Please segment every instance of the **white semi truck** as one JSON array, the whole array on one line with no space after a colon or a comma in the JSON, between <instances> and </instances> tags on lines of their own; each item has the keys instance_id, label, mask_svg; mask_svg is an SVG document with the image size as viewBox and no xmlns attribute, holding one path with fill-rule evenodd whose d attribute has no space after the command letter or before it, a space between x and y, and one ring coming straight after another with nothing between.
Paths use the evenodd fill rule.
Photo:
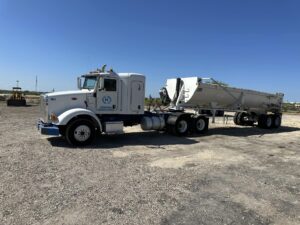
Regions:
<instances>
[{"instance_id":1,"label":"white semi truck","mask_svg":"<svg viewBox=\"0 0 300 225\"><path fill-rule=\"evenodd\" d=\"M257 123L258 127L269 129L281 127L281 108L283 97L282 93L272 94L242 89L227 87L213 80L209 84L205 78L194 77L167 79L166 86L161 89L160 94L163 104L167 105L167 110L144 111L145 89L145 76L135 73L116 73L112 71L104 72L98 69L78 78L78 91L57 92L41 95L41 103L42 117L38 122L38 128L42 134L64 136L71 145L83 146L91 143L98 134L108 133L123 133L123 126L131 126L139 124L143 130L156 130L165 131L180 136L190 133L204 133L208 130L209 120L208 116L200 113L204 110L214 111L219 110L235 112L234 121L237 125L246 126L253 126ZM193 112L186 112L186 109L193 109Z\"/></svg>"}]
</instances>

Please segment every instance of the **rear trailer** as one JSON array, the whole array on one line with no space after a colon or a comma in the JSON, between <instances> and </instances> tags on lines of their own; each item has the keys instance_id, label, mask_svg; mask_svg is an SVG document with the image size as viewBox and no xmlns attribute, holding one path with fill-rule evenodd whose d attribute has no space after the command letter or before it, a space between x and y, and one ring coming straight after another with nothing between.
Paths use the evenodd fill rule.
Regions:
<instances>
[{"instance_id":1,"label":"rear trailer","mask_svg":"<svg viewBox=\"0 0 300 225\"><path fill-rule=\"evenodd\" d=\"M161 98L164 104L178 110L181 109L192 108L199 114L223 115L225 111L230 112L235 112L234 123L241 126L252 126L257 123L258 127L267 129L280 127L281 123L282 113L281 111L284 94L280 93L273 94L262 92L226 86L211 78L187 77L189 78L182 78L168 79L165 87L162 88L160 92Z\"/></svg>"}]
</instances>

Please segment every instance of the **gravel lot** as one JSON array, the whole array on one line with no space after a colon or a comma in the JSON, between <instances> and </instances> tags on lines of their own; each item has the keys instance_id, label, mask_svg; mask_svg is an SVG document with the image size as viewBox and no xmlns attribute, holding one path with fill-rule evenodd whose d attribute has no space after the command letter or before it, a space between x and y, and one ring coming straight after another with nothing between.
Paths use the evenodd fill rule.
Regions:
<instances>
[{"instance_id":1,"label":"gravel lot","mask_svg":"<svg viewBox=\"0 0 300 225\"><path fill-rule=\"evenodd\" d=\"M126 133L122 135L106 136L99 137L93 146L86 148L70 148L61 137L46 137L39 134L35 127L35 123L39 116L39 106L23 107L6 107L5 103L0 104L0 224L35 224L66 224L144 224L159 224L163 225L176 224L272 224L293 225L300 224L300 115L285 115L283 119L283 127L277 130L263 130L256 128L234 126L232 121L224 125L222 119L218 119L216 124L211 125L207 135L182 138L156 132L140 132L139 127L126 128Z\"/></svg>"}]
</instances>

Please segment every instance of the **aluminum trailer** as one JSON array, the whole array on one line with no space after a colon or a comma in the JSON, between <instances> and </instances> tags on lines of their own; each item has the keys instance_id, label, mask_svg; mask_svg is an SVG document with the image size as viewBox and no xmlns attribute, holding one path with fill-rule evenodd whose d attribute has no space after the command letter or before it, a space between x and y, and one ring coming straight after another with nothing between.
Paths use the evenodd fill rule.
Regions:
<instances>
[{"instance_id":1,"label":"aluminum trailer","mask_svg":"<svg viewBox=\"0 0 300 225\"><path fill-rule=\"evenodd\" d=\"M211 78L188 77L186 78L180 78L168 79L165 86L161 90L160 94L164 104L170 104L170 107L178 110L186 108L193 108L199 112L208 111L227 111L236 112L234 119L234 122L238 125L254 125L257 121L259 127L266 128L279 127L281 124L281 117L282 113L281 111L284 94L280 93L273 94L257 91L226 86Z\"/></svg>"}]
</instances>

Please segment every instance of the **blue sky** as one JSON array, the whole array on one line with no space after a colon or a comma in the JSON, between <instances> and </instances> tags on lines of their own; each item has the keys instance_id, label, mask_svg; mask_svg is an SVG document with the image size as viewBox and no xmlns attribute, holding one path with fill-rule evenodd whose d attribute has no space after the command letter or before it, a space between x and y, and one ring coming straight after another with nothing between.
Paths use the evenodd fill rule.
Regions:
<instances>
[{"instance_id":1,"label":"blue sky","mask_svg":"<svg viewBox=\"0 0 300 225\"><path fill-rule=\"evenodd\" d=\"M296 0L183 0L113 0L101 1L51 0L47 1L35 0L0 0L0 89L9 89L19 80L22 88L34 90L36 74L39 81L38 89L42 91L76 89L76 76L106 64L118 72L136 72L145 74L147 79L147 94L158 95L159 88L163 86L167 78L189 76L212 77L235 86L270 92L284 92L288 101L300 101L300 1Z\"/></svg>"}]
</instances>

